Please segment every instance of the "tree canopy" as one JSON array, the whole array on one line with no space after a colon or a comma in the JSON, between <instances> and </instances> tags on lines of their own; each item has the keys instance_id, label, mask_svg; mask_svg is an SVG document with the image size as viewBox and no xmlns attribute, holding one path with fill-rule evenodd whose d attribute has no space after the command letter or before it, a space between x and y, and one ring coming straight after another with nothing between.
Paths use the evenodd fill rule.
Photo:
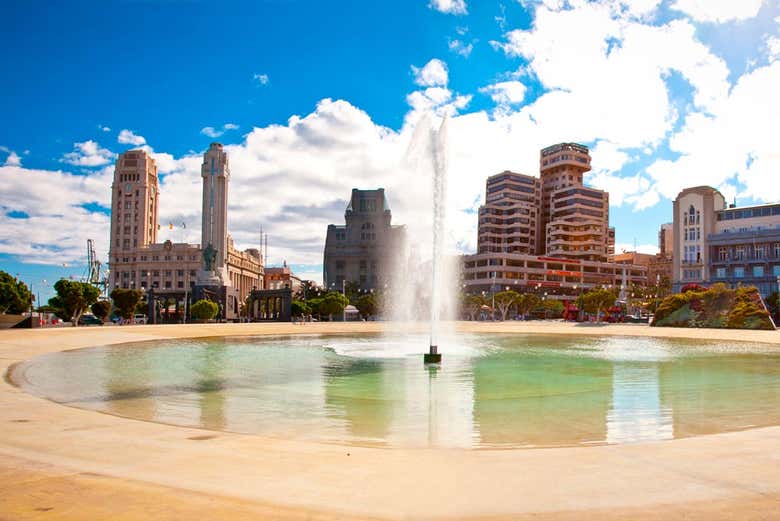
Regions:
<instances>
[{"instance_id":1,"label":"tree canopy","mask_svg":"<svg viewBox=\"0 0 780 521\"><path fill-rule=\"evenodd\" d=\"M19 314L29 311L30 305L32 300L32 296L26 284L20 280L16 279L6 272L0 270L0 313Z\"/></svg>"},{"instance_id":2,"label":"tree canopy","mask_svg":"<svg viewBox=\"0 0 780 521\"><path fill-rule=\"evenodd\" d=\"M100 300L92 304L91 309L92 313L97 317L103 320L106 320L110 313L112 308L111 302L104 300Z\"/></svg>"},{"instance_id":3,"label":"tree canopy","mask_svg":"<svg viewBox=\"0 0 780 521\"><path fill-rule=\"evenodd\" d=\"M606 309L613 305L616 300L616 296L614 292L610 290L602 288L595 288L577 297L577 304L580 308L589 313L595 313L597 324L601 319L601 310Z\"/></svg>"},{"instance_id":4,"label":"tree canopy","mask_svg":"<svg viewBox=\"0 0 780 521\"><path fill-rule=\"evenodd\" d=\"M501 315L501 321L506 320L509 309L516 304L520 294L511 290L496 293L494 296L494 302Z\"/></svg>"},{"instance_id":5,"label":"tree canopy","mask_svg":"<svg viewBox=\"0 0 780 521\"><path fill-rule=\"evenodd\" d=\"M361 296L357 299L355 305L359 311L362 316L367 319L372 316L377 314L379 307L378 303L377 298L373 293L369 293Z\"/></svg>"},{"instance_id":6,"label":"tree canopy","mask_svg":"<svg viewBox=\"0 0 780 521\"><path fill-rule=\"evenodd\" d=\"M85 310L98 299L100 292L98 288L90 283L61 279L53 285L57 294L49 300L49 305L58 310L56 314L64 319L72 322L73 326L77 325L79 319Z\"/></svg>"},{"instance_id":7,"label":"tree canopy","mask_svg":"<svg viewBox=\"0 0 780 521\"><path fill-rule=\"evenodd\" d=\"M291 313L293 317L299 317L308 315L312 312L311 308L308 303L300 300L293 300L291 304Z\"/></svg>"},{"instance_id":8,"label":"tree canopy","mask_svg":"<svg viewBox=\"0 0 780 521\"><path fill-rule=\"evenodd\" d=\"M137 306L141 301L143 294L140 290L134 289L115 288L110 295L116 308L119 316L124 319L131 319L136 311Z\"/></svg>"}]
</instances>

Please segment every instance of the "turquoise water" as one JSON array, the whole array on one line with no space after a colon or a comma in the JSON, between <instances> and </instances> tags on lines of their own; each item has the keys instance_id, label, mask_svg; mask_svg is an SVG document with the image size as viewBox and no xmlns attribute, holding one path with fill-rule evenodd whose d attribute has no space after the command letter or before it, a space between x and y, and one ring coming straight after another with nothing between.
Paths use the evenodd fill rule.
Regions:
<instances>
[{"instance_id":1,"label":"turquoise water","mask_svg":"<svg viewBox=\"0 0 780 521\"><path fill-rule=\"evenodd\" d=\"M486 448L533 447L622 443L668 439L780 424L780 352L759 345L694 342L631 338L580 338L504 335L461 335L441 340L444 361L440 367L422 365L422 354L427 347L426 336L356 337L227 338L157 342L93 348L49 354L23 363L14 371L13 378L25 391L67 405L143 420L209 429L305 440L399 447L463 447Z\"/></svg>"}]
</instances>

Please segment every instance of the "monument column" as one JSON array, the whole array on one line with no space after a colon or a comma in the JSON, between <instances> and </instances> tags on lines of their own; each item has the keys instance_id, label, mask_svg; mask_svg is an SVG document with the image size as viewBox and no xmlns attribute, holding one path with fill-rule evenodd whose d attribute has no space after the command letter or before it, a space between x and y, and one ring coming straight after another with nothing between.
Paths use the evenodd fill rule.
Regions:
<instances>
[{"instance_id":1,"label":"monument column","mask_svg":"<svg viewBox=\"0 0 780 521\"><path fill-rule=\"evenodd\" d=\"M228 186L230 172L227 154L220 143L212 143L204 156L201 172L203 181L202 202L202 237L201 244L204 254L204 271L210 271L212 276L219 278L221 285L231 285L227 272L228 249L227 244L227 220Z\"/></svg>"}]
</instances>

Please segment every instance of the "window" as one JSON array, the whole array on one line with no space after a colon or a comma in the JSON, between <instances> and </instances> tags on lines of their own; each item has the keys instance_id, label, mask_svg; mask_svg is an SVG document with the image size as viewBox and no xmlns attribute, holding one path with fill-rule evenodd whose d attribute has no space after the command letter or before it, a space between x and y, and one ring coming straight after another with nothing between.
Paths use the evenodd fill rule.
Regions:
<instances>
[{"instance_id":1,"label":"window","mask_svg":"<svg viewBox=\"0 0 780 521\"><path fill-rule=\"evenodd\" d=\"M177 283L177 287L180 289L182 289L184 286L183 280L182 282L180 279Z\"/></svg>"},{"instance_id":2,"label":"window","mask_svg":"<svg viewBox=\"0 0 780 521\"><path fill-rule=\"evenodd\" d=\"M764 267L762 266L753 266L752 270L753 274L753 277L763 277L764 275Z\"/></svg>"},{"instance_id":3,"label":"window","mask_svg":"<svg viewBox=\"0 0 780 521\"><path fill-rule=\"evenodd\" d=\"M153 276L155 277L159 277L160 275L160 271L158 270L154 270L153 272Z\"/></svg>"},{"instance_id":4,"label":"window","mask_svg":"<svg viewBox=\"0 0 780 521\"><path fill-rule=\"evenodd\" d=\"M167 277L171 277L172 275L172 271L170 270L165 270L164 272L164 276Z\"/></svg>"},{"instance_id":5,"label":"window","mask_svg":"<svg viewBox=\"0 0 780 521\"><path fill-rule=\"evenodd\" d=\"M745 247L743 246L737 246L735 249L735 259L740 260L744 259L745 255Z\"/></svg>"},{"instance_id":6,"label":"window","mask_svg":"<svg viewBox=\"0 0 780 521\"><path fill-rule=\"evenodd\" d=\"M776 276L780 276L780 265L774 265L773 268L773 275Z\"/></svg>"},{"instance_id":7,"label":"window","mask_svg":"<svg viewBox=\"0 0 780 521\"><path fill-rule=\"evenodd\" d=\"M723 261L727 260L728 256L728 249L725 247L720 247L719 250L719 260Z\"/></svg>"},{"instance_id":8,"label":"window","mask_svg":"<svg viewBox=\"0 0 780 521\"><path fill-rule=\"evenodd\" d=\"M171 281L165 281L165 287L166 289L170 289L172 286Z\"/></svg>"},{"instance_id":9,"label":"window","mask_svg":"<svg viewBox=\"0 0 780 521\"><path fill-rule=\"evenodd\" d=\"M776 243L773 245L774 257L776 258L780 258L780 243Z\"/></svg>"},{"instance_id":10,"label":"window","mask_svg":"<svg viewBox=\"0 0 780 521\"><path fill-rule=\"evenodd\" d=\"M184 275L184 270L177 270L177 276L179 277L183 277Z\"/></svg>"},{"instance_id":11,"label":"window","mask_svg":"<svg viewBox=\"0 0 780 521\"><path fill-rule=\"evenodd\" d=\"M367 268L367 261L365 260L361 260L359 264L360 271L361 270L366 270Z\"/></svg>"},{"instance_id":12,"label":"window","mask_svg":"<svg viewBox=\"0 0 780 521\"><path fill-rule=\"evenodd\" d=\"M726 276L726 269L722 267L716 269L716 278L725 278Z\"/></svg>"},{"instance_id":13,"label":"window","mask_svg":"<svg viewBox=\"0 0 780 521\"><path fill-rule=\"evenodd\" d=\"M341 271L345 269L345 262L342 260L338 260L337 262L336 260L335 266L336 270Z\"/></svg>"},{"instance_id":14,"label":"window","mask_svg":"<svg viewBox=\"0 0 780 521\"><path fill-rule=\"evenodd\" d=\"M741 267L735 267L734 270L734 277L737 278L744 278L745 274L745 272L744 267L739 266Z\"/></svg>"},{"instance_id":15,"label":"window","mask_svg":"<svg viewBox=\"0 0 780 521\"><path fill-rule=\"evenodd\" d=\"M766 253L765 246L763 245L758 245L756 246L755 247L755 258L758 259L762 259L766 257Z\"/></svg>"}]
</instances>

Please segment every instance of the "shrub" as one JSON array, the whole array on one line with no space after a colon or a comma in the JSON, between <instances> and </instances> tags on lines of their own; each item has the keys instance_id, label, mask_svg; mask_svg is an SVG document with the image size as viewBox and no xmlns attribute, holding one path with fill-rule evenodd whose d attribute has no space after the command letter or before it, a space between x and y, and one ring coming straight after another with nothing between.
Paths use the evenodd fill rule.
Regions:
<instances>
[{"instance_id":1,"label":"shrub","mask_svg":"<svg viewBox=\"0 0 780 521\"><path fill-rule=\"evenodd\" d=\"M202 299L192 304L190 311L191 315L194 319L203 320L210 320L217 316L219 309L218 304L206 299Z\"/></svg>"},{"instance_id":2,"label":"shrub","mask_svg":"<svg viewBox=\"0 0 780 521\"><path fill-rule=\"evenodd\" d=\"M98 301L91 305L91 309L92 313L97 317L105 321L111 311L112 307L110 302L105 300L101 300L103 301Z\"/></svg>"}]
</instances>

